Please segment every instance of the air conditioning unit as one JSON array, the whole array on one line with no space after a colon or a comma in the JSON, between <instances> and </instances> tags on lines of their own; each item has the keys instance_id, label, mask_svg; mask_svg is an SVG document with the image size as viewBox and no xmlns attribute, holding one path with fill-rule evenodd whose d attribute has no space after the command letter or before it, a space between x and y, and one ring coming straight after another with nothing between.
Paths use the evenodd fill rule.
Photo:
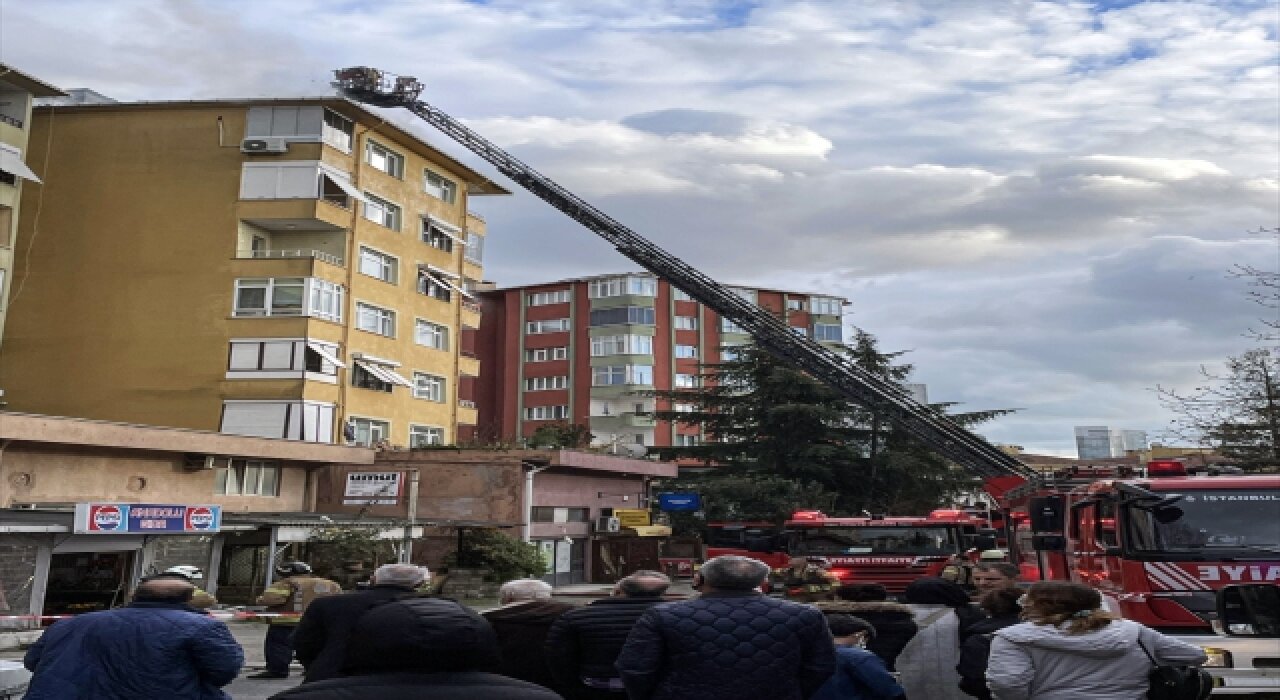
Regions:
<instances>
[{"instance_id":1,"label":"air conditioning unit","mask_svg":"<svg viewBox=\"0 0 1280 700\"><path fill-rule=\"evenodd\" d=\"M615 533L620 532L621 528L620 520L615 517L599 517L596 523L596 532Z\"/></svg>"},{"instance_id":2,"label":"air conditioning unit","mask_svg":"<svg viewBox=\"0 0 1280 700\"><path fill-rule=\"evenodd\" d=\"M229 458L207 455L187 454L183 466L186 471L192 471L211 470L223 466L228 466Z\"/></svg>"},{"instance_id":3,"label":"air conditioning unit","mask_svg":"<svg viewBox=\"0 0 1280 700\"><path fill-rule=\"evenodd\" d=\"M241 152L252 154L256 153L269 154L279 154L286 153L288 149L288 141L280 137L263 137L265 138L244 139L241 144Z\"/></svg>"}]
</instances>

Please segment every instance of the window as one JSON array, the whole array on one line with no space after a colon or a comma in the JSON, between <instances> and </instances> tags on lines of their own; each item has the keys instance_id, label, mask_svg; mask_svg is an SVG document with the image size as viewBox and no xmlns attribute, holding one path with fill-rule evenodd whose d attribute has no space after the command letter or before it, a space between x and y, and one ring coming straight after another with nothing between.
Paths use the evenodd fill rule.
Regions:
<instances>
[{"instance_id":1,"label":"window","mask_svg":"<svg viewBox=\"0 0 1280 700\"><path fill-rule=\"evenodd\" d=\"M409 445L411 449L444 444L444 428L411 424L409 430Z\"/></svg>"},{"instance_id":2,"label":"window","mask_svg":"<svg viewBox=\"0 0 1280 700\"><path fill-rule=\"evenodd\" d=\"M657 282L655 278L642 276L625 276L590 280L588 284L588 297L595 299L626 295L645 296L652 297L656 296Z\"/></svg>"},{"instance_id":3,"label":"window","mask_svg":"<svg viewBox=\"0 0 1280 700\"><path fill-rule=\"evenodd\" d=\"M651 386L653 382L653 367L648 365L624 365L622 366L605 366L592 368L592 386L644 385Z\"/></svg>"},{"instance_id":4,"label":"window","mask_svg":"<svg viewBox=\"0 0 1280 700\"><path fill-rule=\"evenodd\" d=\"M674 319L674 328L677 330L698 330L698 320L696 317L688 316L676 316Z\"/></svg>"},{"instance_id":5,"label":"window","mask_svg":"<svg viewBox=\"0 0 1280 700\"><path fill-rule=\"evenodd\" d=\"M697 375L685 374L675 374L674 377L673 386L677 388L696 388L699 384Z\"/></svg>"},{"instance_id":6,"label":"window","mask_svg":"<svg viewBox=\"0 0 1280 700\"><path fill-rule=\"evenodd\" d=\"M653 307L646 307L628 306L608 309L597 309L590 312L590 325L594 327L600 326L629 324L634 325L655 325L655 311Z\"/></svg>"},{"instance_id":7,"label":"window","mask_svg":"<svg viewBox=\"0 0 1280 700\"><path fill-rule=\"evenodd\" d=\"M563 318L557 319L537 321L530 321L526 323L526 334L539 334L569 331L571 327L569 318Z\"/></svg>"},{"instance_id":8,"label":"window","mask_svg":"<svg viewBox=\"0 0 1280 700\"><path fill-rule=\"evenodd\" d=\"M388 393L392 392L394 385L383 375L379 373L375 374L375 370L371 370L367 364L356 362L350 373L352 386L359 388Z\"/></svg>"},{"instance_id":9,"label":"window","mask_svg":"<svg viewBox=\"0 0 1280 700\"><path fill-rule=\"evenodd\" d=\"M572 291L568 289L534 293L527 295L527 306L537 306L570 302L572 297Z\"/></svg>"},{"instance_id":10,"label":"window","mask_svg":"<svg viewBox=\"0 0 1280 700\"><path fill-rule=\"evenodd\" d=\"M827 297L810 297L811 313L818 315L826 315L839 316L842 312L842 304L840 299Z\"/></svg>"},{"instance_id":11,"label":"window","mask_svg":"<svg viewBox=\"0 0 1280 700\"><path fill-rule=\"evenodd\" d=\"M308 286L310 293L310 300L309 315L315 317L341 323L344 303L344 289L338 284L315 278L308 278Z\"/></svg>"},{"instance_id":12,"label":"window","mask_svg":"<svg viewBox=\"0 0 1280 700\"><path fill-rule=\"evenodd\" d=\"M732 362L738 360L740 356L740 351L741 343L730 343L721 345L720 356L722 362Z\"/></svg>"},{"instance_id":13,"label":"window","mask_svg":"<svg viewBox=\"0 0 1280 700\"><path fill-rule=\"evenodd\" d=\"M675 358L698 358L698 347L691 345L675 345Z\"/></svg>"},{"instance_id":14,"label":"window","mask_svg":"<svg viewBox=\"0 0 1280 700\"><path fill-rule=\"evenodd\" d=\"M554 406L543 406L529 407L525 409L525 420L564 420L568 418L569 414L567 405L558 405Z\"/></svg>"},{"instance_id":15,"label":"window","mask_svg":"<svg viewBox=\"0 0 1280 700\"><path fill-rule=\"evenodd\" d=\"M235 303L233 315L239 317L268 316L304 316L304 300L307 278L260 278L258 279L238 279L235 283Z\"/></svg>"},{"instance_id":16,"label":"window","mask_svg":"<svg viewBox=\"0 0 1280 700\"><path fill-rule=\"evenodd\" d=\"M435 299L445 302L450 302L452 298L452 289L440 278L423 267L419 267L418 275L417 292Z\"/></svg>"},{"instance_id":17,"label":"window","mask_svg":"<svg viewBox=\"0 0 1280 700\"><path fill-rule=\"evenodd\" d=\"M679 288L672 286L671 288L672 296L674 301L694 301L694 299L688 294Z\"/></svg>"},{"instance_id":18,"label":"window","mask_svg":"<svg viewBox=\"0 0 1280 700\"><path fill-rule=\"evenodd\" d=\"M350 153L352 144L353 122L335 112L325 109L322 131L322 141L344 152Z\"/></svg>"},{"instance_id":19,"label":"window","mask_svg":"<svg viewBox=\"0 0 1280 700\"><path fill-rule=\"evenodd\" d=\"M446 386L446 378L421 372L413 372L413 394L414 398L422 399L441 403L445 402Z\"/></svg>"},{"instance_id":20,"label":"window","mask_svg":"<svg viewBox=\"0 0 1280 700\"><path fill-rule=\"evenodd\" d=\"M456 233L457 229L446 223L430 217L425 217L422 223L421 237L423 242L445 253L452 253L455 240L459 240Z\"/></svg>"},{"instance_id":21,"label":"window","mask_svg":"<svg viewBox=\"0 0 1280 700\"><path fill-rule=\"evenodd\" d=\"M415 342L420 345L440 350L449 350L449 329L445 326L421 319L415 319Z\"/></svg>"},{"instance_id":22,"label":"window","mask_svg":"<svg viewBox=\"0 0 1280 700\"><path fill-rule=\"evenodd\" d=\"M379 307L363 302L358 302L356 306L356 327L361 330L389 337L395 337L396 313L392 310Z\"/></svg>"},{"instance_id":23,"label":"window","mask_svg":"<svg viewBox=\"0 0 1280 700\"><path fill-rule=\"evenodd\" d=\"M674 446L679 447L696 447L701 445L702 443L701 437L697 435L677 434L675 436Z\"/></svg>"},{"instance_id":24,"label":"window","mask_svg":"<svg viewBox=\"0 0 1280 700\"><path fill-rule=\"evenodd\" d=\"M808 337L809 333L808 328L801 326L793 326L789 329L796 335L804 337Z\"/></svg>"},{"instance_id":25,"label":"window","mask_svg":"<svg viewBox=\"0 0 1280 700\"><path fill-rule=\"evenodd\" d=\"M303 339L281 339L277 340L231 340L228 363L228 378L253 378L254 373L271 373L283 371L316 373L335 377L339 366L336 362L340 353L338 345Z\"/></svg>"},{"instance_id":26,"label":"window","mask_svg":"<svg viewBox=\"0 0 1280 700\"><path fill-rule=\"evenodd\" d=\"M398 280L398 259L390 255L362 246L359 251L359 271L363 274L380 279L391 284L396 284Z\"/></svg>"},{"instance_id":27,"label":"window","mask_svg":"<svg viewBox=\"0 0 1280 700\"><path fill-rule=\"evenodd\" d=\"M721 333L744 334L747 332L729 319L721 317Z\"/></svg>"},{"instance_id":28,"label":"window","mask_svg":"<svg viewBox=\"0 0 1280 700\"><path fill-rule=\"evenodd\" d=\"M368 447L390 440L391 434L389 422L380 420L352 417L348 421L354 435L353 444Z\"/></svg>"},{"instance_id":29,"label":"window","mask_svg":"<svg viewBox=\"0 0 1280 700\"><path fill-rule=\"evenodd\" d=\"M290 141L319 141L322 136L322 126L324 121L323 108L318 106L253 106L248 109L245 138L250 139L273 136L286 138Z\"/></svg>"},{"instance_id":30,"label":"window","mask_svg":"<svg viewBox=\"0 0 1280 700\"><path fill-rule=\"evenodd\" d=\"M534 506L531 514L533 522L556 523L579 522L587 522L589 518L589 508L581 507L568 507Z\"/></svg>"},{"instance_id":31,"label":"window","mask_svg":"<svg viewBox=\"0 0 1280 700\"><path fill-rule=\"evenodd\" d=\"M424 172L424 191L428 194L451 204L455 202L457 193L457 184L452 180L426 169Z\"/></svg>"},{"instance_id":32,"label":"window","mask_svg":"<svg viewBox=\"0 0 1280 700\"><path fill-rule=\"evenodd\" d=\"M393 177L398 178L403 178L404 158L401 154L397 153L378 143L370 140L366 142L366 160L372 167Z\"/></svg>"},{"instance_id":33,"label":"window","mask_svg":"<svg viewBox=\"0 0 1280 700\"><path fill-rule=\"evenodd\" d=\"M220 468L215 471L215 481L214 494L219 495L244 495L278 497L280 477L280 467L274 463L256 460L233 459L228 467Z\"/></svg>"},{"instance_id":34,"label":"window","mask_svg":"<svg viewBox=\"0 0 1280 700\"><path fill-rule=\"evenodd\" d=\"M568 376L549 376L547 377L536 377L525 379L525 391L535 391L565 389L568 387Z\"/></svg>"},{"instance_id":35,"label":"window","mask_svg":"<svg viewBox=\"0 0 1280 700\"><path fill-rule=\"evenodd\" d=\"M818 341L825 341L838 342L842 340L842 328L840 324L830 324L816 323L813 327L813 338Z\"/></svg>"},{"instance_id":36,"label":"window","mask_svg":"<svg viewBox=\"0 0 1280 700\"><path fill-rule=\"evenodd\" d=\"M652 354L652 337L639 335L616 335L614 336L600 336L591 338L591 355L596 357L623 354L637 354L648 355Z\"/></svg>"},{"instance_id":37,"label":"window","mask_svg":"<svg viewBox=\"0 0 1280 700\"><path fill-rule=\"evenodd\" d=\"M464 253L464 257L470 261L478 263L482 262L483 258L484 237L475 233L468 232L466 236L466 243Z\"/></svg>"},{"instance_id":38,"label":"window","mask_svg":"<svg viewBox=\"0 0 1280 700\"><path fill-rule=\"evenodd\" d=\"M672 410L681 413L691 413L695 412L695 407L693 404L683 403L677 403L672 405Z\"/></svg>"},{"instance_id":39,"label":"window","mask_svg":"<svg viewBox=\"0 0 1280 700\"><path fill-rule=\"evenodd\" d=\"M527 349L525 352L525 358L526 362L542 362L554 360L563 360L567 359L567 347L562 346L549 348Z\"/></svg>"},{"instance_id":40,"label":"window","mask_svg":"<svg viewBox=\"0 0 1280 700\"><path fill-rule=\"evenodd\" d=\"M229 400L223 403L220 432L227 434L288 439L324 443L332 443L335 409L333 404L310 401L251 401Z\"/></svg>"},{"instance_id":41,"label":"window","mask_svg":"<svg viewBox=\"0 0 1280 700\"><path fill-rule=\"evenodd\" d=\"M399 231L401 218L401 206L370 194L366 192L363 213L365 219L390 229Z\"/></svg>"},{"instance_id":42,"label":"window","mask_svg":"<svg viewBox=\"0 0 1280 700\"><path fill-rule=\"evenodd\" d=\"M804 311L806 307L804 299L788 298L786 302L786 308L790 311Z\"/></svg>"},{"instance_id":43,"label":"window","mask_svg":"<svg viewBox=\"0 0 1280 700\"><path fill-rule=\"evenodd\" d=\"M757 303L758 296L757 291L753 289L737 288L731 288L728 290L741 298L753 304Z\"/></svg>"}]
</instances>

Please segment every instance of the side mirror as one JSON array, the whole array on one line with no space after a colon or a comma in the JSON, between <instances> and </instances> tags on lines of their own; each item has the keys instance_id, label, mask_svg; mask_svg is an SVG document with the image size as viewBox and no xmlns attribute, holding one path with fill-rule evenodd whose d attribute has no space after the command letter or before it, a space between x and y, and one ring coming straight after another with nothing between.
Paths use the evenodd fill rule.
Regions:
<instances>
[{"instance_id":1,"label":"side mirror","mask_svg":"<svg viewBox=\"0 0 1280 700\"><path fill-rule=\"evenodd\" d=\"M1035 535L1032 539L1032 545L1035 550L1044 551L1065 551L1066 547L1066 538L1060 535Z\"/></svg>"},{"instance_id":2,"label":"side mirror","mask_svg":"<svg viewBox=\"0 0 1280 700\"><path fill-rule=\"evenodd\" d=\"M1270 638L1280 638L1280 587L1272 584L1242 584L1225 586L1216 595L1218 620L1222 630L1226 635Z\"/></svg>"}]
</instances>

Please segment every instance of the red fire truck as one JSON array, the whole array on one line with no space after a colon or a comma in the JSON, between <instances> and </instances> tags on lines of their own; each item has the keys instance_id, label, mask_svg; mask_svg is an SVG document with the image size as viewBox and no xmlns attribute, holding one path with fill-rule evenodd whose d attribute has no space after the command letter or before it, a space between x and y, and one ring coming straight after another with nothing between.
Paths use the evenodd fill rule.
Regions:
<instances>
[{"instance_id":1,"label":"red fire truck","mask_svg":"<svg viewBox=\"0 0 1280 700\"><path fill-rule=\"evenodd\" d=\"M986 521L962 510L935 510L927 516L877 516L853 518L829 517L817 510L798 511L779 529L767 523L712 523L707 552L708 558L725 554L755 557L775 568L786 566L792 556L823 557L831 564L830 570L844 583L880 583L892 593L901 593L909 583L920 577L939 575L953 558L973 556L986 525Z\"/></svg>"},{"instance_id":2,"label":"red fire truck","mask_svg":"<svg viewBox=\"0 0 1280 700\"><path fill-rule=\"evenodd\" d=\"M1280 476L1191 475L1182 462L1162 460L1149 463L1145 475L1138 469L1112 466L1077 468L1056 473L1037 488L1010 487L1007 477L989 481L988 490L1006 510L1013 561L1019 562L1025 580L1069 580L1093 586L1102 593L1107 608L1122 616L1213 649L1212 669L1225 685L1219 692L1257 692L1258 688L1280 689L1280 675L1260 663L1280 664L1280 651L1275 640L1257 640L1221 635L1215 593L1229 584L1280 584ZM1270 643L1273 653L1256 656L1259 641Z\"/></svg>"}]
</instances>

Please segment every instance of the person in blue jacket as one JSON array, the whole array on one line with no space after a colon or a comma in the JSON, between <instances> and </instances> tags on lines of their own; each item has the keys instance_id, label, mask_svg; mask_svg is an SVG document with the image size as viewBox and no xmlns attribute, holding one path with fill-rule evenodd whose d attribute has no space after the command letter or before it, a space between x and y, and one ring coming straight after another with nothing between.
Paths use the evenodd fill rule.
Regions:
<instances>
[{"instance_id":1,"label":"person in blue jacket","mask_svg":"<svg viewBox=\"0 0 1280 700\"><path fill-rule=\"evenodd\" d=\"M826 619L836 645L837 665L835 673L809 700L893 700L905 698L905 691L888 671L880 658L865 649L866 643L875 636L874 627L865 620L846 614L829 614Z\"/></svg>"},{"instance_id":2,"label":"person in blue jacket","mask_svg":"<svg viewBox=\"0 0 1280 700\"><path fill-rule=\"evenodd\" d=\"M172 700L229 700L229 696L220 689L235 680L244 661L243 651L225 624L188 605L196 589L189 581L171 578L157 578L140 582L132 604L112 610L85 614L52 625L26 653L23 665L32 672L25 700L137 700L145 698Z\"/></svg>"}]
</instances>

